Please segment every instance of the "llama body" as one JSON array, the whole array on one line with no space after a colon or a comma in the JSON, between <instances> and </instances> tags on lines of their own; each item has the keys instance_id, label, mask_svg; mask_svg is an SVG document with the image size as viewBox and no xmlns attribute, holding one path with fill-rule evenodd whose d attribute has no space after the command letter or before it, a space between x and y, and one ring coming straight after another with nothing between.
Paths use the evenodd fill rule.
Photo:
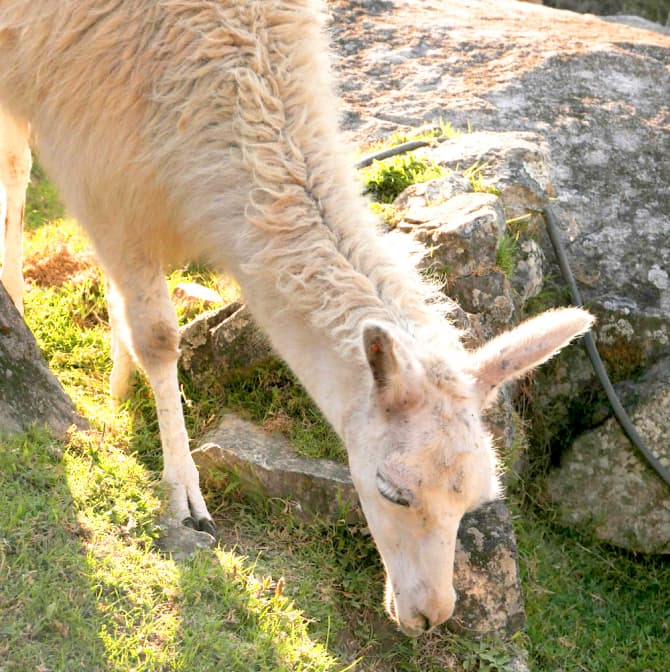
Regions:
<instances>
[{"instance_id":1,"label":"llama body","mask_svg":"<svg viewBox=\"0 0 670 672\"><path fill-rule=\"evenodd\" d=\"M93 0L0 0L0 132L0 156L22 156L21 179L10 181L0 163L7 208L3 281L20 307L20 212L30 155L26 151L29 122L42 163L58 185L69 208L89 234L108 278L113 357L111 395L123 399L133 367L142 366L154 389L164 457L164 477L171 488L171 514L201 529L212 529L189 450L177 383L178 331L162 271L166 264L199 259L236 277L252 313L346 443L353 480L388 574L388 608L405 632L415 636L450 617L455 604L452 577L456 532L463 513L498 495L495 456L479 415L501 384L541 363L591 324L589 315L576 309L546 313L470 354L405 256L394 252L376 232L339 136L319 3L308 0Z\"/></svg>"}]
</instances>

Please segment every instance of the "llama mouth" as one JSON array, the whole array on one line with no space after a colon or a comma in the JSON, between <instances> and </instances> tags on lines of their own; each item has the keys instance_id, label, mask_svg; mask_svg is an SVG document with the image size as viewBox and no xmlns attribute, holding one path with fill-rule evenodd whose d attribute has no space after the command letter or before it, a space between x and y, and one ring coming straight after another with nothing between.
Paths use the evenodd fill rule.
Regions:
<instances>
[{"instance_id":1,"label":"llama mouth","mask_svg":"<svg viewBox=\"0 0 670 672\"><path fill-rule=\"evenodd\" d=\"M385 608L387 612L390 617L394 622L399 623L397 612L397 605L394 590L388 575L387 574L385 589Z\"/></svg>"}]
</instances>

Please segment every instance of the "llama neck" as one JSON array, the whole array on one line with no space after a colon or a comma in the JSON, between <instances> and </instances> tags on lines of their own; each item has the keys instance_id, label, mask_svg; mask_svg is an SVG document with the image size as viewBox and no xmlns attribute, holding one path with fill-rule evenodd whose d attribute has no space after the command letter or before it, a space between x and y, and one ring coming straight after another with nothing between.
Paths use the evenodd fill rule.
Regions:
<instances>
[{"instance_id":1,"label":"llama neck","mask_svg":"<svg viewBox=\"0 0 670 672\"><path fill-rule=\"evenodd\" d=\"M304 314L290 307L281 294L267 290L262 284L252 282L244 284L244 297L258 323L268 335L275 350L288 364L338 434L342 437L346 415L361 393L368 389L367 378L369 374L361 351L359 356L343 357L334 344L332 338L309 325Z\"/></svg>"}]
</instances>

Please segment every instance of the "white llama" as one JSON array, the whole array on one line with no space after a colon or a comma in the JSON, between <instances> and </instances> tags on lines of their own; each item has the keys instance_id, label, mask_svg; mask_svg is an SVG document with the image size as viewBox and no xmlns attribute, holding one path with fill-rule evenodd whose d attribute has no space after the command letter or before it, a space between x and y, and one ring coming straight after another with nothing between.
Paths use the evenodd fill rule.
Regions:
<instances>
[{"instance_id":1,"label":"white llama","mask_svg":"<svg viewBox=\"0 0 670 672\"><path fill-rule=\"evenodd\" d=\"M386 565L388 609L405 633L416 636L451 617L456 597L451 583L456 533L463 513L498 495L495 455L479 416L501 385L543 362L592 324L589 314L573 308L543 314L471 353L463 349L458 331L445 318L432 292L405 258L389 248L372 223L338 130L320 2L309 0L0 0L0 103L3 107L0 178L8 192L3 280L17 306L21 307L20 239L23 196L31 159L27 149L29 122L41 162L58 185L69 209L89 234L108 278L113 349L112 396L123 399L134 365L142 366L155 392L164 460L164 479L170 486L172 515L200 529L213 530L189 450L177 381L178 333L162 270L165 265L198 258L235 276L251 311L345 442L352 475L371 531Z\"/></svg>"}]
</instances>

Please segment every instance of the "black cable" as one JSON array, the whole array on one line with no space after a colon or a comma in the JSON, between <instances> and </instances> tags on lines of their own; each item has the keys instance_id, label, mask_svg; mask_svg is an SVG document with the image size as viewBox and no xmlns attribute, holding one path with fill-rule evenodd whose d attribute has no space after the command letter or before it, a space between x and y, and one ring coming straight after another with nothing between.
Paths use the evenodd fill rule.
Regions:
<instances>
[{"instance_id":1,"label":"black cable","mask_svg":"<svg viewBox=\"0 0 670 672\"><path fill-rule=\"evenodd\" d=\"M652 453L638 433L630 418L621 403L611 383L591 333L586 333L583 338L588 355L597 377L607 396L616 418L625 434L641 453L663 481L670 487L670 471L662 465L657 457ZM568 287L573 304L579 307L583 307L581 297L569 265L566 253L559 234L556 217L551 207L547 204L543 211L550 239L558 260L562 275ZM435 138L429 141L421 140L407 142L365 157L355 164L358 169L371 165L375 161L411 151L418 148L428 146L436 142L442 142L447 138Z\"/></svg>"},{"instance_id":2,"label":"black cable","mask_svg":"<svg viewBox=\"0 0 670 672\"><path fill-rule=\"evenodd\" d=\"M586 333L583 338L588 355L599 381L605 392L616 417L625 434L643 455L659 476L670 486L670 471L664 467L656 456L652 453L638 433L631 420L621 403L611 383L591 333ZM562 275L568 286L573 305L580 307L584 306L568 262L566 252L560 237L555 215L551 207L547 205L543 211L550 239L558 260Z\"/></svg>"},{"instance_id":3,"label":"black cable","mask_svg":"<svg viewBox=\"0 0 670 672\"><path fill-rule=\"evenodd\" d=\"M375 161L379 161L396 155L409 152L422 147L429 146L436 142L444 142L447 138L436 138L429 140L421 140L409 141L381 151L365 157L354 165L358 169L366 167L370 165Z\"/></svg>"}]
</instances>

